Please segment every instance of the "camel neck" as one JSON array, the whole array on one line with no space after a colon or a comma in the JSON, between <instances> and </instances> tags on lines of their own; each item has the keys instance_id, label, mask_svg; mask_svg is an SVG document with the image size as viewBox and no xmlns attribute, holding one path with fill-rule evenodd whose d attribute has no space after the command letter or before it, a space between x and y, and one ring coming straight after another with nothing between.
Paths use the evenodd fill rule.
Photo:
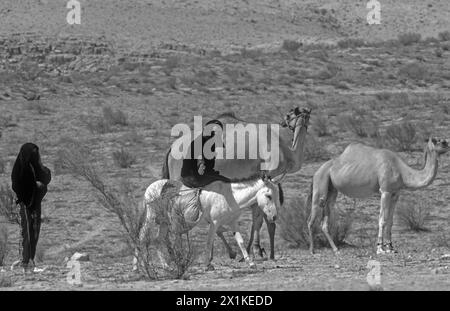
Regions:
<instances>
[{"instance_id":1,"label":"camel neck","mask_svg":"<svg viewBox=\"0 0 450 311\"><path fill-rule=\"evenodd\" d=\"M289 148L292 153L292 165L288 170L288 171L293 172L300 170L304 160L304 146L306 142L307 128L303 126L299 130L296 141L293 143L293 147ZM294 135L295 137L295 132Z\"/></svg>"},{"instance_id":2,"label":"camel neck","mask_svg":"<svg viewBox=\"0 0 450 311\"><path fill-rule=\"evenodd\" d=\"M424 153L424 164L421 170L415 170L404 163L404 171L402 175L406 187L412 189L419 189L427 186L431 184L435 178L437 173L438 163L438 156L436 151L430 151L427 147Z\"/></svg>"}]
</instances>

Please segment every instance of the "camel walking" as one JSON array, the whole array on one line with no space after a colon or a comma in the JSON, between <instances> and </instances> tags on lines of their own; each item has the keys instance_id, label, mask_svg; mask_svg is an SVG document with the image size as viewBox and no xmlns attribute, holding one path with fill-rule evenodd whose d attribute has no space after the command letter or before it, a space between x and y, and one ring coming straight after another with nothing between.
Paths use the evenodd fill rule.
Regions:
<instances>
[{"instance_id":1,"label":"camel walking","mask_svg":"<svg viewBox=\"0 0 450 311\"><path fill-rule=\"evenodd\" d=\"M300 109L297 107L288 111L284 118L280 123L281 127L278 132L279 140L278 150L280 151L279 165L275 170L267 172L267 175L276 176L282 173L294 173L301 169L304 159L304 149L311 110L306 108ZM259 173L259 167L260 159L253 160L251 159L242 160L225 159L221 160L216 160L216 169L223 172L223 174L234 181L249 180L254 176ZM268 222L258 210L255 206L252 206L253 218L250 240L247 249L249 253L255 236L253 247L254 252L263 258L263 250L260 245L260 231L264 220L267 225L269 234L271 254L269 258L274 259L274 240L276 225L274 222ZM181 172L182 160L178 160L172 157L170 148L166 154L165 160L163 164L162 174L162 178L176 180L180 180ZM226 116L229 123L243 122L233 115L225 114L217 118L225 124L227 124ZM231 248L224 237L222 233L218 233L225 246L228 251L230 258L236 258L236 253ZM269 138L271 133L265 133ZM266 140L270 143L270 139ZM244 143L248 144L248 140Z\"/></svg>"},{"instance_id":2,"label":"camel walking","mask_svg":"<svg viewBox=\"0 0 450 311\"><path fill-rule=\"evenodd\" d=\"M210 184L202 189L191 189L184 186L181 182L165 179L159 180L151 184L146 190L143 203L146 211L146 217L140 233L141 240L147 235L152 226L159 224L157 239L161 244L168 238L169 230L169 224L161 219L161 213L154 210L152 203L160 199L164 194L164 188L169 184L175 188L175 193L180 194L178 197L185 202L186 191L196 191L198 203L193 210L192 206L184 211L184 217L188 225L178 229L180 234L188 232L203 220L209 223L209 228L206 246L207 253L206 260L207 269L213 269L212 263L213 255L213 247L214 237L217 233L219 237L223 238L223 232L232 231L245 260L252 267L256 266L249 256L244 245L244 241L239 231L238 220L240 216L247 208L256 204L261 207L269 222L275 221L280 204L279 193L277 183L277 179L271 180L268 178L264 177L258 180L231 184L233 195L239 207L235 208L223 194L224 183L218 181ZM136 249L133 267L136 271L138 254ZM160 259L164 258L160 252L158 252ZM162 217L168 218L168 215L162 215ZM193 213L195 208L197 211ZM195 213L195 217L191 216Z\"/></svg>"},{"instance_id":3,"label":"camel walking","mask_svg":"<svg viewBox=\"0 0 450 311\"><path fill-rule=\"evenodd\" d=\"M310 217L308 221L308 227L310 238L310 252L314 253L312 227L319 212L323 208L321 228L334 252L339 252L328 231L328 224L330 212L334 205L339 191L350 198L366 198L374 194L381 193L378 236L377 245L377 254L394 252L391 235L395 205L399 198L399 193L401 189L412 190L424 188L432 183L437 173L439 156L449 151L448 141L430 138L425 148L424 155L424 167L419 170L413 169L404 162L397 153L386 149L378 149L358 143L350 144L339 157L326 162L315 172L311 186L311 191L308 200L308 205L312 204Z\"/></svg>"}]
</instances>

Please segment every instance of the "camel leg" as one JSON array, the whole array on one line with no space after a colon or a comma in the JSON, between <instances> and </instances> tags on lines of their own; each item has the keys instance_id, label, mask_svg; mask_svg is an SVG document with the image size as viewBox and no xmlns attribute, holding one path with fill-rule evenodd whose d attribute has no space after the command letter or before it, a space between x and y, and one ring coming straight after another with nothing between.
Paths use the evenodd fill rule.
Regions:
<instances>
[{"instance_id":1,"label":"camel leg","mask_svg":"<svg viewBox=\"0 0 450 311\"><path fill-rule=\"evenodd\" d=\"M264 217L265 222L268 229L270 244L270 259L273 260L274 260L274 240L276 228L276 223L274 222L268 222L267 217ZM259 237L259 231L258 233L258 239Z\"/></svg>"},{"instance_id":2,"label":"camel leg","mask_svg":"<svg viewBox=\"0 0 450 311\"><path fill-rule=\"evenodd\" d=\"M315 221L318 213L321 208L325 208L326 202L326 195L321 195L321 191L317 193L313 193L311 212L308 221L308 228L310 243L310 249L309 249L311 254L314 254L314 245L313 226Z\"/></svg>"},{"instance_id":3,"label":"camel leg","mask_svg":"<svg viewBox=\"0 0 450 311\"><path fill-rule=\"evenodd\" d=\"M234 251L233 250L226 240L222 231L217 231L217 235L222 241L226 248L229 255L230 259L235 259L237 255L238 254Z\"/></svg>"},{"instance_id":4,"label":"camel leg","mask_svg":"<svg viewBox=\"0 0 450 311\"><path fill-rule=\"evenodd\" d=\"M330 184L326 204L324 210L324 216L322 224L322 230L326 237L331 247L335 254L338 254L338 249L329 233L328 223L331 211L331 210L334 206L337 196L338 193L336 189L331 185Z\"/></svg>"},{"instance_id":5,"label":"camel leg","mask_svg":"<svg viewBox=\"0 0 450 311\"><path fill-rule=\"evenodd\" d=\"M252 259L249 256L244 244L244 240L243 240L242 236L238 230L238 225L236 220L232 227L236 241L243 255L244 259L249 265L252 268L256 268L256 266Z\"/></svg>"},{"instance_id":6,"label":"camel leg","mask_svg":"<svg viewBox=\"0 0 450 311\"><path fill-rule=\"evenodd\" d=\"M392 230L394 213L396 204L398 201L399 197L399 193L393 193L392 196L391 203L389 209L388 217L386 241L385 241L384 245L386 252L391 253L391 252L395 253L396 252L392 244Z\"/></svg>"},{"instance_id":7,"label":"camel leg","mask_svg":"<svg viewBox=\"0 0 450 311\"><path fill-rule=\"evenodd\" d=\"M377 241L377 254L384 254L385 252L383 245L388 219L389 213L389 208L391 204L392 194L392 193L382 191L381 194L380 208L379 223L379 229Z\"/></svg>"},{"instance_id":8,"label":"camel leg","mask_svg":"<svg viewBox=\"0 0 450 311\"><path fill-rule=\"evenodd\" d=\"M212 270L214 270L214 266L212 265L213 253L214 235L216 234L217 230L218 227L216 223L211 223L209 229L207 239L206 250L207 250L205 263L206 265L206 269L207 271Z\"/></svg>"},{"instance_id":9,"label":"camel leg","mask_svg":"<svg viewBox=\"0 0 450 311\"><path fill-rule=\"evenodd\" d=\"M247 248L247 252L250 253L252 249L255 257L257 253L262 259L264 256L264 249L261 248L260 243L260 232L263 222L263 214L259 207L257 206L253 206L252 209L252 223L250 237L249 242ZM252 243L253 245L253 250L252 248Z\"/></svg>"}]
</instances>

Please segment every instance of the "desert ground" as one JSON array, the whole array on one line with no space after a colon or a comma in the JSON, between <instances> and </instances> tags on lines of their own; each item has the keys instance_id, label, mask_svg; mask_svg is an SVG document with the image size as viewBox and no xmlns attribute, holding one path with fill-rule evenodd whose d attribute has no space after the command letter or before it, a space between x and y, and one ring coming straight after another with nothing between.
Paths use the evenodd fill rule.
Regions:
<instances>
[{"instance_id":1,"label":"desert ground","mask_svg":"<svg viewBox=\"0 0 450 311\"><path fill-rule=\"evenodd\" d=\"M275 248L276 261L258 259L256 270L237 259L229 259L220 241L216 238L215 271L205 271L202 263L207 227L196 228L193 236L200 252L195 263L183 279L148 280L131 271L132 256L116 216L103 209L89 184L60 167L60 152L66 142L75 139L89 150L89 159L109 185L115 186L127 178L133 185L135 198L141 198L147 186L160 177L165 152L173 140L169 131L177 123L192 124L194 115L212 118L223 112L231 112L248 121L278 123L287 111L296 106L312 108L304 165L299 172L287 176L283 183L286 199L282 212L288 214L296 207L295 202L307 196L312 175L324 161L340 154L349 143L357 141L394 150L412 167L422 167L424 140L431 136L450 138L450 7L447 0L381 0L381 25L367 25L366 1L341 0L337 1L202 0L194 1L124 1L112 0L82 1L81 25L67 25L67 9L64 0L2 0L0 6L0 178L2 198L10 187L11 169L21 145L29 140L39 145L43 161L52 171L53 177L43 204L43 220L37 262L44 272L24 276L20 269L10 272L8 266L19 257L19 226L4 217L0 225L8 236L4 270L0 274L0 290L368 290L367 276L369 259L381 263L381 285L384 290L450 290L450 161L448 153L441 157L437 177L426 189L402 192L398 207L424 222L415 231L396 215L394 220L393 241L399 253L377 256L375 251L380 197L355 201L340 195L335 206L353 220L338 257L327 246L319 247L315 255L309 253L306 245L287 240L283 233L284 224L278 221ZM83 286L75 287L66 282L66 261L74 252L89 253L89 261L81 263ZM240 219L240 228L247 242L252 216L249 210ZM267 230L264 225L260 236L264 249L269 249ZM109 109L122 117L117 120L104 114ZM236 251L237 246L230 232L226 237ZM126 163L116 160L119 150Z\"/></svg>"}]
</instances>

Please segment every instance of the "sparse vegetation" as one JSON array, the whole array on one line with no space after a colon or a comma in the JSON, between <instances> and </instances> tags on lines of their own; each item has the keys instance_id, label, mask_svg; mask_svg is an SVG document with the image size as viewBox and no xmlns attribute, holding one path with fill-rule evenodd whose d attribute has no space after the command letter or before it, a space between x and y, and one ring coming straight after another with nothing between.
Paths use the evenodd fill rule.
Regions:
<instances>
[{"instance_id":1,"label":"sparse vegetation","mask_svg":"<svg viewBox=\"0 0 450 311\"><path fill-rule=\"evenodd\" d=\"M9 250L8 247L8 232L6 226L2 223L0 221L0 266L1 268L4 264L4 261L7 255Z\"/></svg>"},{"instance_id":2,"label":"sparse vegetation","mask_svg":"<svg viewBox=\"0 0 450 311\"><path fill-rule=\"evenodd\" d=\"M108 124L112 125L127 126L128 124L127 116L126 115L122 110L118 109L114 109L110 107L104 107L103 110L103 115L104 119Z\"/></svg>"},{"instance_id":3,"label":"sparse vegetation","mask_svg":"<svg viewBox=\"0 0 450 311\"><path fill-rule=\"evenodd\" d=\"M297 52L298 50L302 45L302 43L292 40L284 40L282 45L282 49L286 50L287 52L292 53Z\"/></svg>"},{"instance_id":4,"label":"sparse vegetation","mask_svg":"<svg viewBox=\"0 0 450 311\"><path fill-rule=\"evenodd\" d=\"M327 160L331 157L328 151L323 147L321 143L312 136L308 134L306 144L304 148L305 160L308 161L314 162L318 161Z\"/></svg>"},{"instance_id":5,"label":"sparse vegetation","mask_svg":"<svg viewBox=\"0 0 450 311\"><path fill-rule=\"evenodd\" d=\"M83 152L84 148L74 141L63 150L64 167L67 167L73 174L82 178L87 181L92 188L98 195L97 197L102 207L107 211L117 216L119 220L131 253L138 249L138 263L139 271L145 275L148 279L157 279L161 277L161 269L155 261L157 257L155 251L160 249L168 266L169 267L162 267L163 271L171 277L180 278L184 277L187 271L194 261L195 252L192 244L187 236L180 233L174 228L179 229L180 221L184 221L175 216L181 214L175 210L171 215L167 214L167 210L172 207L171 202L166 200L154 202L153 207L160 216L165 217L172 217L169 232L169 238L165 240L162 246L156 239L156 235L150 233L157 228L150 228L148 235L140 239L140 233L145 215L140 202L136 202L133 191L136 187L128 182L123 182L119 189L113 188L105 184L95 169L89 162L87 153ZM173 221L175 217L179 221Z\"/></svg>"},{"instance_id":6,"label":"sparse vegetation","mask_svg":"<svg viewBox=\"0 0 450 311\"><path fill-rule=\"evenodd\" d=\"M428 72L425 66L417 62L414 62L409 64L405 65L399 69L398 74L405 77L415 80L423 80L428 76Z\"/></svg>"},{"instance_id":7,"label":"sparse vegetation","mask_svg":"<svg viewBox=\"0 0 450 311\"><path fill-rule=\"evenodd\" d=\"M361 108L354 108L350 114L343 114L338 117L338 124L341 129L351 131L359 137L363 138L368 137L376 137L378 130L379 126L378 121L375 116L370 113L366 110Z\"/></svg>"},{"instance_id":8,"label":"sparse vegetation","mask_svg":"<svg viewBox=\"0 0 450 311\"><path fill-rule=\"evenodd\" d=\"M311 210L311 206L306 206L305 201L302 197L296 197L287 201L280 213L280 219L281 237L285 240L293 245L301 248L305 248L309 247L309 236L307 224ZM337 246L345 244L346 239L350 233L352 225L351 213L336 209L331 212L329 223L329 231L332 238ZM314 243L319 247L329 247L329 245L319 226L318 221L314 226L314 235L315 239Z\"/></svg>"},{"instance_id":9,"label":"sparse vegetation","mask_svg":"<svg viewBox=\"0 0 450 311\"><path fill-rule=\"evenodd\" d=\"M422 34L409 32L409 33L398 34L398 40L401 44L406 46L411 45L415 43L418 43L421 39L421 35Z\"/></svg>"},{"instance_id":10,"label":"sparse vegetation","mask_svg":"<svg viewBox=\"0 0 450 311\"><path fill-rule=\"evenodd\" d=\"M423 231L428 231L425 225L430 216L430 207L427 202L421 199L413 198L409 197L408 199L400 198L400 202L397 203L398 206L396 208L397 212L397 216L401 224L410 230L418 232Z\"/></svg>"},{"instance_id":11,"label":"sparse vegetation","mask_svg":"<svg viewBox=\"0 0 450 311\"><path fill-rule=\"evenodd\" d=\"M113 154L112 153L114 161L118 167L123 168L129 168L134 164L136 163L136 158L129 152L122 147L119 151L114 151Z\"/></svg>"},{"instance_id":12,"label":"sparse vegetation","mask_svg":"<svg viewBox=\"0 0 450 311\"><path fill-rule=\"evenodd\" d=\"M438 35L439 40L444 41L450 41L450 31L443 31L445 32L440 32Z\"/></svg>"},{"instance_id":13,"label":"sparse vegetation","mask_svg":"<svg viewBox=\"0 0 450 311\"><path fill-rule=\"evenodd\" d=\"M365 44L364 40L356 38L346 38L348 39L339 40L337 44L340 48L356 48L360 47L365 46Z\"/></svg>"},{"instance_id":14,"label":"sparse vegetation","mask_svg":"<svg viewBox=\"0 0 450 311\"><path fill-rule=\"evenodd\" d=\"M9 222L13 223L20 224L19 210L15 202L15 195L12 189L5 184L0 186L0 215L6 218Z\"/></svg>"},{"instance_id":15,"label":"sparse vegetation","mask_svg":"<svg viewBox=\"0 0 450 311\"><path fill-rule=\"evenodd\" d=\"M398 124L393 124L387 127L386 132L383 138L385 144L390 148L394 150L411 152L415 150L415 145L418 139L418 137L416 129L416 125L409 121L404 121Z\"/></svg>"},{"instance_id":16,"label":"sparse vegetation","mask_svg":"<svg viewBox=\"0 0 450 311\"><path fill-rule=\"evenodd\" d=\"M313 130L316 132L319 137L327 136L330 134L329 131L328 126L329 120L326 116L322 115L318 115L313 119L312 126Z\"/></svg>"}]
</instances>

